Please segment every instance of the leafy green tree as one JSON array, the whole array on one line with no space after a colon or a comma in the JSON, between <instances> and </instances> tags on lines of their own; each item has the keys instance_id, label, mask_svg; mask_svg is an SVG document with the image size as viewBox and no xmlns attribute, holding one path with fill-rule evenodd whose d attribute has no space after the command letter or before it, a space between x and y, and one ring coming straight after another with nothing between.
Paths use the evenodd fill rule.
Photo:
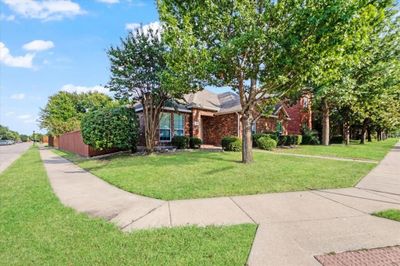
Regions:
<instances>
[{"instance_id":1,"label":"leafy green tree","mask_svg":"<svg viewBox=\"0 0 400 266\"><path fill-rule=\"evenodd\" d=\"M60 135L71 131L80 129L80 122L83 115L88 111L104 107L110 104L112 101L110 97L104 94L96 92L78 94L61 91L50 97L45 107L41 109L39 121L40 121L40 127L46 129L52 135Z\"/></svg>"},{"instance_id":2,"label":"leafy green tree","mask_svg":"<svg viewBox=\"0 0 400 266\"><path fill-rule=\"evenodd\" d=\"M20 140L20 138L18 132L10 130L8 127L0 125L0 139L3 140L12 140L16 141Z\"/></svg>"},{"instance_id":3,"label":"leafy green tree","mask_svg":"<svg viewBox=\"0 0 400 266\"><path fill-rule=\"evenodd\" d=\"M324 54L323 60L319 61L318 67L319 71L312 79L314 98L322 111L322 141L323 145L329 145L330 131L330 112L335 109L340 111L343 122L344 139L349 143L350 124L363 119L363 132L371 122L371 117L365 117L365 110L376 110L377 106L373 107L375 95L381 94L385 87L378 84L393 79L383 74L392 68L388 62L392 62L396 58L398 42L398 26L393 12L394 2L389 0L368 2L365 6L361 6L346 26L346 36L343 42L333 47Z\"/></svg>"},{"instance_id":4,"label":"leafy green tree","mask_svg":"<svg viewBox=\"0 0 400 266\"><path fill-rule=\"evenodd\" d=\"M139 127L137 117L134 109L125 107L108 107L89 112L85 114L82 120L81 125L82 134L84 142L89 145L98 149L118 148L121 149L131 149L132 153L136 151L136 147Z\"/></svg>"},{"instance_id":5,"label":"leafy green tree","mask_svg":"<svg viewBox=\"0 0 400 266\"><path fill-rule=\"evenodd\" d=\"M165 57L167 53L167 49L160 36L160 32L151 30L144 32L142 28L138 28L135 32L130 32L126 38L121 40L121 45L117 47L111 47L108 51L108 55L111 62L111 78L108 84L109 89L115 92L116 98L127 100L133 105L140 103L143 110L143 116L146 150L150 153L154 151L157 133L159 128L160 114L164 105L171 100L182 98L184 94L194 90L188 84L178 83L182 80L168 70L165 61Z\"/></svg>"},{"instance_id":6,"label":"leafy green tree","mask_svg":"<svg viewBox=\"0 0 400 266\"><path fill-rule=\"evenodd\" d=\"M22 142L27 142L29 140L29 136L24 134L22 134L21 133L20 138Z\"/></svg>"},{"instance_id":7,"label":"leafy green tree","mask_svg":"<svg viewBox=\"0 0 400 266\"><path fill-rule=\"evenodd\" d=\"M310 85L309 81L316 71L317 63L323 59L325 52L344 41L346 25L364 1L348 0L320 0L302 1L298 0L264 1L245 0L239 1L224 0L220 1L202 0L187 1L169 0L158 0L159 13L164 26L164 37L171 51L167 65L177 72L184 72L194 83L229 87L239 94L241 106L241 120L243 141L242 162L247 163L253 162L251 131L255 111L264 109L263 104L267 94L274 94L284 97L298 97L304 88Z\"/></svg>"}]
</instances>

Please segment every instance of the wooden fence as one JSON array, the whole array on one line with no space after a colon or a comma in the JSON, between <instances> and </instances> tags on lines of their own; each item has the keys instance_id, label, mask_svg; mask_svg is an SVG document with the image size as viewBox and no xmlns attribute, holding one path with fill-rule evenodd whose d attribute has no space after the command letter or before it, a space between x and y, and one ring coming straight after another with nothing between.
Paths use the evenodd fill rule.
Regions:
<instances>
[{"instance_id":1,"label":"wooden fence","mask_svg":"<svg viewBox=\"0 0 400 266\"><path fill-rule=\"evenodd\" d=\"M74 132L69 132L62 135L58 137L53 138L58 141L58 146L53 145L59 149L74 153L85 157L89 157L101 155L119 151L119 149L114 148L112 149L98 150L84 143L82 138L81 131L72 131ZM49 139L49 146L50 144L50 137Z\"/></svg>"}]
</instances>

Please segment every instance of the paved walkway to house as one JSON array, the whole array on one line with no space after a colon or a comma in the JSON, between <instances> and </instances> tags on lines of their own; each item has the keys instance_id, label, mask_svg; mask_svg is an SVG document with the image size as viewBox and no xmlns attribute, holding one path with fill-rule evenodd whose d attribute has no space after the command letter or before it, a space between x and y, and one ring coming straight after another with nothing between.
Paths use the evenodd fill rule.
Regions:
<instances>
[{"instance_id":1,"label":"paved walkway to house","mask_svg":"<svg viewBox=\"0 0 400 266\"><path fill-rule=\"evenodd\" d=\"M41 154L52 186L56 194L64 204L77 210L95 216L103 217L115 223L122 229L126 231L149 228L177 226L192 224L197 225L226 225L246 223L254 223L259 224L248 261L249 265L319 265L314 256L333 252L400 245L400 223L372 216L368 213L391 208L400 208L400 143L395 148L389 152L385 159L354 188L320 190L256 195L187 200L163 201L132 194L116 188L48 150L42 149Z\"/></svg>"},{"instance_id":2,"label":"paved walkway to house","mask_svg":"<svg viewBox=\"0 0 400 266\"><path fill-rule=\"evenodd\" d=\"M11 145L0 146L0 173L1 173L7 168L17 159L33 144L30 142L26 142L24 143L19 143Z\"/></svg>"}]
</instances>

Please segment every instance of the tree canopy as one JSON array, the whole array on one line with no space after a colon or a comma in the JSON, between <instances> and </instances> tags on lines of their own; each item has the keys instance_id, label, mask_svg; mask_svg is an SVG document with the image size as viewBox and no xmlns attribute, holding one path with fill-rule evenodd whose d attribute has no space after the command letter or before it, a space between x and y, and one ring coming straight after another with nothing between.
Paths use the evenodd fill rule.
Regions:
<instances>
[{"instance_id":1,"label":"tree canopy","mask_svg":"<svg viewBox=\"0 0 400 266\"><path fill-rule=\"evenodd\" d=\"M8 127L0 125L0 139L3 140L12 140L16 141L20 140L20 136L18 132L11 130Z\"/></svg>"},{"instance_id":2,"label":"tree canopy","mask_svg":"<svg viewBox=\"0 0 400 266\"><path fill-rule=\"evenodd\" d=\"M106 149L110 148L129 149L135 152L138 136L139 127L136 113L134 109L122 106L120 107L107 107L86 113L83 117L81 124L82 136L85 143L98 149Z\"/></svg>"},{"instance_id":3,"label":"tree canopy","mask_svg":"<svg viewBox=\"0 0 400 266\"><path fill-rule=\"evenodd\" d=\"M60 135L67 132L80 129L80 122L83 116L86 112L96 110L106 106L112 102L111 98L104 94L96 92L84 93L79 94L60 91L54 95L50 96L46 105L43 109L41 109L39 121L41 129L47 129L48 133L52 135Z\"/></svg>"},{"instance_id":4,"label":"tree canopy","mask_svg":"<svg viewBox=\"0 0 400 266\"><path fill-rule=\"evenodd\" d=\"M242 109L241 118L243 142L242 162L252 162L251 139L251 124L255 120L254 111L261 109L267 94L274 94L283 97L299 96L312 78L318 76L319 69L328 51L343 44L346 40L346 31L352 18L357 15L360 8L367 4L367 1L349 0L317 0L305 1L301 0L261 1L246 0L240 1L222 0L224 1L198 0L192 1L158 0L159 13L164 26L164 35L171 52L166 64L176 72L183 71L194 83L229 87L239 94Z\"/></svg>"},{"instance_id":5,"label":"tree canopy","mask_svg":"<svg viewBox=\"0 0 400 266\"><path fill-rule=\"evenodd\" d=\"M154 149L161 111L166 102L172 100L182 98L185 93L187 93L193 89L188 84L184 84L180 78L168 69L165 61L168 51L161 37L161 32L150 29L146 31L139 27L136 31L130 32L126 38L122 38L120 46L112 47L108 50L109 57L111 64L111 77L108 86L110 90L115 92L115 96L119 99L127 100L133 105L140 103L143 110L143 116L146 146L147 152L152 152Z\"/></svg>"}]
</instances>

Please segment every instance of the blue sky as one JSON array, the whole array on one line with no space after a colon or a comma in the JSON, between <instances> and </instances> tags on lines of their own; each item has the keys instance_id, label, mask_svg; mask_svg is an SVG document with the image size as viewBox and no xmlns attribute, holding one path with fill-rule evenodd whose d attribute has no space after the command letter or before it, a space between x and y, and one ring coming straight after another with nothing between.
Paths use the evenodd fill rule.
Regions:
<instances>
[{"instance_id":1,"label":"blue sky","mask_svg":"<svg viewBox=\"0 0 400 266\"><path fill-rule=\"evenodd\" d=\"M31 134L33 130L39 130L36 120L41 107L45 105L48 97L62 89L72 91L85 91L95 88L102 90L100 86L106 84L109 77L109 63L105 52L109 46L119 44L119 39L127 34L129 26L134 26L136 22L145 25L158 21L158 16L154 0L87 0L83 1L73 0L0 0L0 119L1 124L25 134Z\"/></svg>"}]
</instances>

